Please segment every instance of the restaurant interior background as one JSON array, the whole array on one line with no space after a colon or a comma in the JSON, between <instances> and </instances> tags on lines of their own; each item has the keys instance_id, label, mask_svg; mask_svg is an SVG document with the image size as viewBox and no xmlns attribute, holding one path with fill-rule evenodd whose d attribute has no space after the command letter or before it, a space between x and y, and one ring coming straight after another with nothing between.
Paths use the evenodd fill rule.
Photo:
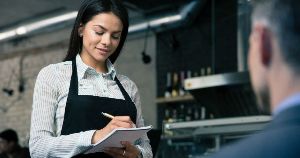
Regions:
<instances>
[{"instance_id":1,"label":"restaurant interior background","mask_svg":"<svg viewBox=\"0 0 300 158\"><path fill-rule=\"evenodd\" d=\"M153 125L155 129L149 135L156 157L204 157L218 150L225 144L246 136L262 128L270 119L269 115L262 113L257 109L255 99L251 87L247 70L247 62L248 38L251 27L250 21L251 7L251 0L122 0L129 10L130 22L129 34L123 51L115 65L118 72L127 76L137 84L142 99L142 110L146 125ZM0 1L0 101L0 131L9 128L15 129L19 135L21 145L27 146L29 135L32 104L32 97L35 80L40 69L50 64L62 61L66 53L72 25L76 16L76 12L82 0L8 0L10 1Z\"/></svg>"}]
</instances>

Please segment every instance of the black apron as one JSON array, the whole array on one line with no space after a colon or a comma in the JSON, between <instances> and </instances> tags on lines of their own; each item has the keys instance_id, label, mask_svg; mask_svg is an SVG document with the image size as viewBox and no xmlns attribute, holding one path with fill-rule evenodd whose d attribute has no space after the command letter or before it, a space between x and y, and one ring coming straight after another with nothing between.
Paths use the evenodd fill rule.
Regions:
<instances>
[{"instance_id":1,"label":"black apron","mask_svg":"<svg viewBox=\"0 0 300 158\"><path fill-rule=\"evenodd\" d=\"M117 78L115 76L115 80L125 99L126 100L103 97L83 95L78 95L78 82L77 71L76 60L72 60L72 74L70 83L69 92L66 104L63 124L62 128L61 135L66 135L76 133L83 131L92 130L97 130L103 128L112 120L101 115L101 112L109 113L115 116L130 116L131 120L136 124L136 118L137 112L136 107L127 93ZM84 157L111 158L110 156L102 152L98 152L100 153L86 154L81 154L74 157Z\"/></svg>"}]
</instances>

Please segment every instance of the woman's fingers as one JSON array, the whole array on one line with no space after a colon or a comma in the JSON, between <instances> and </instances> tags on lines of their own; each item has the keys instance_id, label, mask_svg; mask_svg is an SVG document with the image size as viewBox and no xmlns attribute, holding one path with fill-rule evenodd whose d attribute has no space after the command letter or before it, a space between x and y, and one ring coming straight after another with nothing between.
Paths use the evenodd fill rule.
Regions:
<instances>
[{"instance_id":1,"label":"woman's fingers","mask_svg":"<svg viewBox=\"0 0 300 158\"><path fill-rule=\"evenodd\" d=\"M112 131L117 128L131 128L135 127L134 123L131 120L129 116L115 116L107 125L107 126L100 130L97 130L94 134L92 138L92 142L93 144L104 137Z\"/></svg>"},{"instance_id":2,"label":"woman's fingers","mask_svg":"<svg viewBox=\"0 0 300 158\"><path fill-rule=\"evenodd\" d=\"M110 147L112 148L107 148L103 151L106 153L111 156L115 158L116 157L123 157L123 154L125 149L121 148L116 148ZM126 155L126 152L125 153Z\"/></svg>"},{"instance_id":3,"label":"woman's fingers","mask_svg":"<svg viewBox=\"0 0 300 158\"><path fill-rule=\"evenodd\" d=\"M108 148L105 149L104 152L115 158L121 157L125 158L123 157L130 158L137 158L140 153L138 149L133 145L126 141L122 141L121 144L125 147L123 148L118 148L114 147Z\"/></svg>"},{"instance_id":4,"label":"woman's fingers","mask_svg":"<svg viewBox=\"0 0 300 158\"><path fill-rule=\"evenodd\" d=\"M134 127L134 124L131 120L129 116L116 116L115 118L114 116L114 120L113 118L110 123L115 126L117 127L130 128Z\"/></svg>"}]
</instances>

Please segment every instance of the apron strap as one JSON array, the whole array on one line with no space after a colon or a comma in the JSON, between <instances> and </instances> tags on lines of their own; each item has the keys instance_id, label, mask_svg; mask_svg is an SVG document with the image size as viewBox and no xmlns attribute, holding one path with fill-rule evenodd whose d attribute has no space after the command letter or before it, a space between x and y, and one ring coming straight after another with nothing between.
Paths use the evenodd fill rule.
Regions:
<instances>
[{"instance_id":1,"label":"apron strap","mask_svg":"<svg viewBox=\"0 0 300 158\"><path fill-rule=\"evenodd\" d=\"M69 92L69 96L77 96L78 94L78 83L77 72L76 59L75 57L72 61L72 74L70 83Z\"/></svg>"},{"instance_id":2,"label":"apron strap","mask_svg":"<svg viewBox=\"0 0 300 158\"><path fill-rule=\"evenodd\" d=\"M126 101L132 102L132 101L128 94L120 82L116 76L115 79L115 80L123 95Z\"/></svg>"}]
</instances>

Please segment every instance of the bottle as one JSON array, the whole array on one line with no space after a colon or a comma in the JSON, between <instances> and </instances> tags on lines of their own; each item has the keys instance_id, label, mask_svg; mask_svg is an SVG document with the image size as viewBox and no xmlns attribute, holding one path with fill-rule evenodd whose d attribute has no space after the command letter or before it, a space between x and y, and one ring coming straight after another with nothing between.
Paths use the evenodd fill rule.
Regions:
<instances>
[{"instance_id":1,"label":"bottle","mask_svg":"<svg viewBox=\"0 0 300 158\"><path fill-rule=\"evenodd\" d=\"M185 105L183 104L181 104L179 108L178 119L178 121L185 121Z\"/></svg>"},{"instance_id":2,"label":"bottle","mask_svg":"<svg viewBox=\"0 0 300 158\"><path fill-rule=\"evenodd\" d=\"M164 97L167 98L171 97L172 86L171 83L171 73L169 72L167 72L167 80L165 90Z\"/></svg>"},{"instance_id":3,"label":"bottle","mask_svg":"<svg viewBox=\"0 0 300 158\"><path fill-rule=\"evenodd\" d=\"M210 113L209 116L210 119L214 119L214 114Z\"/></svg>"},{"instance_id":4,"label":"bottle","mask_svg":"<svg viewBox=\"0 0 300 158\"><path fill-rule=\"evenodd\" d=\"M198 72L194 72L193 75L193 77L199 77L199 73Z\"/></svg>"},{"instance_id":5,"label":"bottle","mask_svg":"<svg viewBox=\"0 0 300 158\"><path fill-rule=\"evenodd\" d=\"M179 87L178 78L178 74L175 72L173 75L172 91L171 94L172 97L177 97L179 94Z\"/></svg>"},{"instance_id":6,"label":"bottle","mask_svg":"<svg viewBox=\"0 0 300 158\"><path fill-rule=\"evenodd\" d=\"M207 75L211 75L212 74L211 67L207 67Z\"/></svg>"},{"instance_id":7,"label":"bottle","mask_svg":"<svg viewBox=\"0 0 300 158\"><path fill-rule=\"evenodd\" d=\"M191 78L192 77L192 73L189 69L187 72L187 78Z\"/></svg>"},{"instance_id":8,"label":"bottle","mask_svg":"<svg viewBox=\"0 0 300 158\"><path fill-rule=\"evenodd\" d=\"M204 106L202 106L201 109L201 119L205 119L206 117L206 110Z\"/></svg>"},{"instance_id":9,"label":"bottle","mask_svg":"<svg viewBox=\"0 0 300 158\"><path fill-rule=\"evenodd\" d=\"M205 68L201 68L201 76L205 76Z\"/></svg>"},{"instance_id":10,"label":"bottle","mask_svg":"<svg viewBox=\"0 0 300 158\"><path fill-rule=\"evenodd\" d=\"M180 81L179 92L179 96L183 96L187 93L186 92L184 88L184 84L185 76L184 71L181 71L180 74Z\"/></svg>"},{"instance_id":11,"label":"bottle","mask_svg":"<svg viewBox=\"0 0 300 158\"><path fill-rule=\"evenodd\" d=\"M169 122L170 120L170 109L166 107L164 111L165 115L164 113L165 117L164 115L164 120L165 122Z\"/></svg>"},{"instance_id":12,"label":"bottle","mask_svg":"<svg viewBox=\"0 0 300 158\"><path fill-rule=\"evenodd\" d=\"M178 113L176 108L173 108L172 111L172 117L171 118L173 122L177 122L178 121L178 117L177 113Z\"/></svg>"},{"instance_id":13,"label":"bottle","mask_svg":"<svg viewBox=\"0 0 300 158\"><path fill-rule=\"evenodd\" d=\"M194 120L199 120L200 118L200 114L198 106L196 104L194 105L194 109L193 116Z\"/></svg>"},{"instance_id":14,"label":"bottle","mask_svg":"<svg viewBox=\"0 0 300 158\"><path fill-rule=\"evenodd\" d=\"M189 105L186 110L188 111L186 111L185 120L188 121L192 121L193 119L193 110L191 106L192 105Z\"/></svg>"}]
</instances>

